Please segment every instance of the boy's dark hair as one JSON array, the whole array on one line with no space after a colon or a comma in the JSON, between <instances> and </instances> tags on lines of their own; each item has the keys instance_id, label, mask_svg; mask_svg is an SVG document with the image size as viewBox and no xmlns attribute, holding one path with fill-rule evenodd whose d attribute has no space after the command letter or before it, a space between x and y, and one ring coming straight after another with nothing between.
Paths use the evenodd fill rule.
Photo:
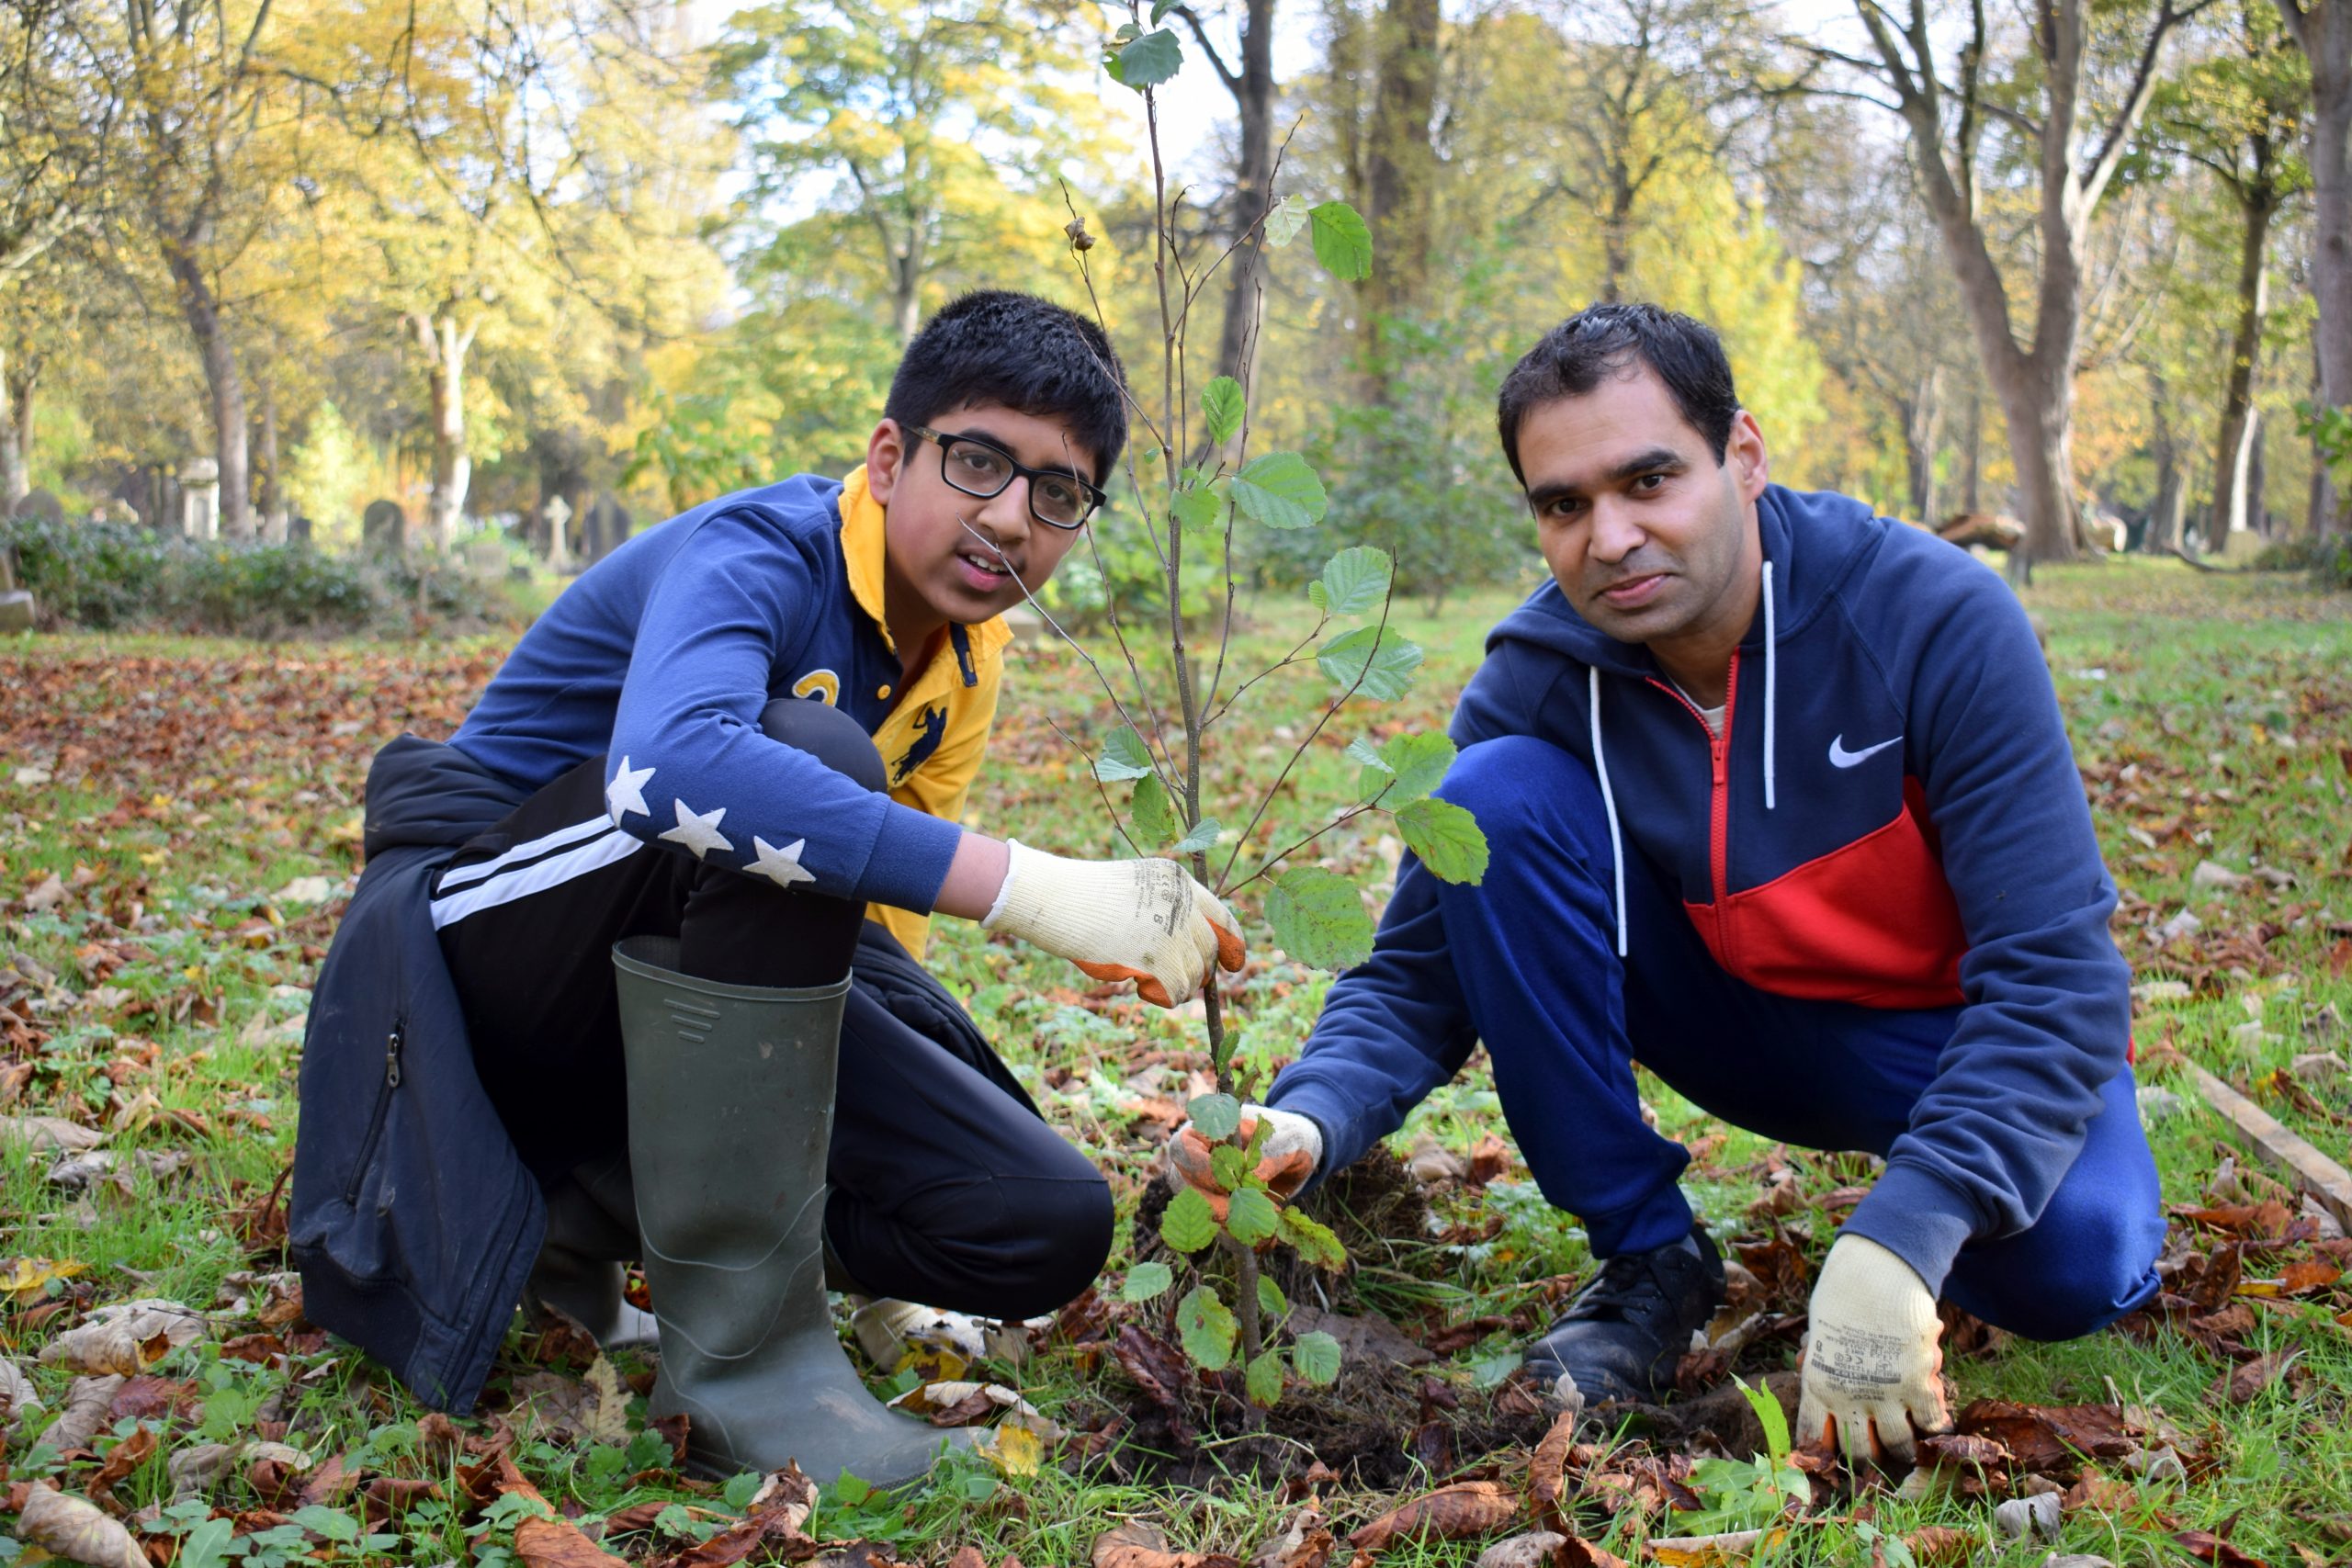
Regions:
<instances>
[{"instance_id":1,"label":"boy's dark hair","mask_svg":"<svg viewBox=\"0 0 2352 1568\"><path fill-rule=\"evenodd\" d=\"M1725 456L1731 426L1740 408L1728 362L1715 331L1693 318L1648 304L1596 304L1584 309L1550 331L1514 367L1503 381L1498 399L1498 423L1504 453L1521 484L1526 481L1519 453L1519 431L1528 412L1539 404L1590 393L1604 378L1621 376L1637 365L1647 366L1666 386L1682 417L1707 440L1719 464Z\"/></svg>"},{"instance_id":2,"label":"boy's dark hair","mask_svg":"<svg viewBox=\"0 0 2352 1568\"><path fill-rule=\"evenodd\" d=\"M925 425L956 408L990 402L1025 414L1060 418L1097 466L1092 479L1105 488L1127 437L1124 367L1098 325L1037 296L1007 290L978 290L959 296L930 319L909 344L891 382L884 414L901 424Z\"/></svg>"}]
</instances>

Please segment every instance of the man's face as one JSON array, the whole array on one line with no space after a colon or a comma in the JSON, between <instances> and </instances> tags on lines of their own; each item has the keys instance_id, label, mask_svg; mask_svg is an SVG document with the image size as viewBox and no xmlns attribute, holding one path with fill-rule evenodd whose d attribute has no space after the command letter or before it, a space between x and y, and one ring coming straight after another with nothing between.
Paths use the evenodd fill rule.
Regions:
<instances>
[{"instance_id":1,"label":"man's face","mask_svg":"<svg viewBox=\"0 0 2352 1568\"><path fill-rule=\"evenodd\" d=\"M873 495L888 509L887 593L894 637L912 628L926 636L943 622L974 623L1001 613L1044 584L1082 533L1040 523L1030 511L1030 479L1017 475L995 496L983 499L951 486L943 474L944 447L885 419L869 442L868 480ZM1023 413L992 403L947 411L924 426L949 436L972 436L994 444L1028 468L1070 473L1095 482L1094 459L1060 418Z\"/></svg>"},{"instance_id":2,"label":"man's face","mask_svg":"<svg viewBox=\"0 0 2352 1568\"><path fill-rule=\"evenodd\" d=\"M1520 454L1543 555L1573 606L1593 626L1621 641L1676 647L1723 645L1724 657L1744 633L1757 602L1760 554L1753 506L1770 478L1760 431L1745 410L1736 416L1724 459L1718 461L1703 435L1684 419L1661 378L1639 364L1584 395L1546 402L1530 411L1520 426Z\"/></svg>"}]
</instances>

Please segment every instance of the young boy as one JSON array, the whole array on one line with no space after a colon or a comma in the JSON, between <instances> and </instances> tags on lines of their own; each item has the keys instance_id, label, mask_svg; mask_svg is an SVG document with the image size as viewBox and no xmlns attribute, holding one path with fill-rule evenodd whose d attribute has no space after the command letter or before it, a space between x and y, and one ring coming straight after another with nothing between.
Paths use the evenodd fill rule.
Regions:
<instances>
[{"instance_id":1,"label":"young boy","mask_svg":"<svg viewBox=\"0 0 2352 1568\"><path fill-rule=\"evenodd\" d=\"M379 752L368 782L367 870L319 980L306 1045L290 1235L311 1317L372 1351L429 1404L469 1408L526 1283L605 1337L623 1330L619 1259L643 1258L662 1342L652 1413L688 1415L690 1459L708 1473L799 1466L888 1483L925 1470L941 1437L868 1396L833 1337L826 1285L1004 1318L1051 1311L1091 1280L1109 1249L1113 1205L1099 1172L1049 1128L952 998L918 964L930 911L981 920L1173 1006L1243 955L1229 916L1172 861L1066 861L957 826L994 713L1007 609L1049 577L1096 506L1126 436L1122 369L1101 332L1061 308L1013 292L980 292L951 303L909 344L863 466L839 483L805 475L705 504L631 541L582 576L526 635L447 745L403 736Z\"/></svg>"}]
</instances>

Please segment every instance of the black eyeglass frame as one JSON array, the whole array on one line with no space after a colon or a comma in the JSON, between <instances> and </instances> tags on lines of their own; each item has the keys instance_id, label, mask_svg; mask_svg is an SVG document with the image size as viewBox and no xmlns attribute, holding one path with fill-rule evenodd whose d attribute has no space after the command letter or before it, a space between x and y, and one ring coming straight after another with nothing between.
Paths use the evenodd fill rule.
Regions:
<instances>
[{"instance_id":1,"label":"black eyeglass frame","mask_svg":"<svg viewBox=\"0 0 2352 1568\"><path fill-rule=\"evenodd\" d=\"M901 427L907 434L936 443L941 450L941 477L951 488L978 499L993 499L1010 486L1015 477L1031 480L1028 499L1030 514L1040 525L1067 532L1079 531L1109 499L1102 489L1068 469L1035 468L1023 464L1006 448L984 436L942 433L931 428L909 424ZM1001 456L1012 472L1001 486L984 493L959 482L945 468L949 448L957 442L969 442ZM1035 481L1044 477L1076 484L1089 502L1084 512L1074 521L1063 522L1046 517L1037 509Z\"/></svg>"}]
</instances>

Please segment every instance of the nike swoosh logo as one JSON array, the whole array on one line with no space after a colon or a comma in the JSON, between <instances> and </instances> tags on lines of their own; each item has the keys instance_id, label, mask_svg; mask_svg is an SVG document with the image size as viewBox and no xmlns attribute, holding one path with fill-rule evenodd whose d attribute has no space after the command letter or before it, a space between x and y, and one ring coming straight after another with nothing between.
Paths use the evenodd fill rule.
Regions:
<instances>
[{"instance_id":1,"label":"nike swoosh logo","mask_svg":"<svg viewBox=\"0 0 2352 1568\"><path fill-rule=\"evenodd\" d=\"M1831 743L1828 752L1830 763L1840 769L1850 769L1878 752L1899 743L1901 735L1858 750L1849 750L1843 747L1841 732Z\"/></svg>"}]
</instances>

